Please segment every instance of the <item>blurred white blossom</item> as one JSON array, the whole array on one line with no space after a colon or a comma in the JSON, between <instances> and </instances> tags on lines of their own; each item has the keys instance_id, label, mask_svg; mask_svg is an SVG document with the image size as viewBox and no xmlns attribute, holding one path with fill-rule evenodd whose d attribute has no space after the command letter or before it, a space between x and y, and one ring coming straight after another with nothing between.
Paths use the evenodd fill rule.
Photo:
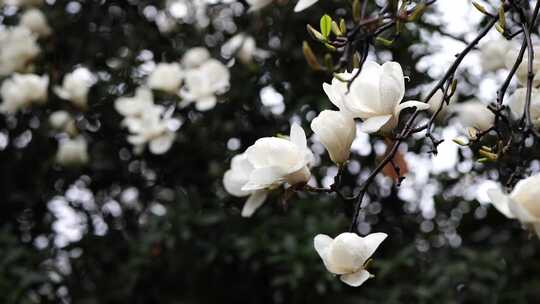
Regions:
<instances>
[{"instance_id":1,"label":"blurred white blossom","mask_svg":"<svg viewBox=\"0 0 540 304\"><path fill-rule=\"evenodd\" d=\"M536 87L540 86L540 56L537 55L540 54L540 46L537 42L533 47L534 52L533 67L532 71L535 75L533 79L533 86ZM520 84L524 86L527 84L528 64L528 55L526 50L522 61L517 70L515 74ZM507 68L510 69L512 68L515 62L519 52L520 47L516 47L506 53L505 62Z\"/></svg>"},{"instance_id":2,"label":"blurred white blossom","mask_svg":"<svg viewBox=\"0 0 540 304\"><path fill-rule=\"evenodd\" d=\"M174 119L168 116L165 112L163 107L154 104L152 92L146 88L138 88L134 97L123 97L116 100L115 105L116 110L125 117L122 123L129 130L130 134L127 139L135 148L135 152L140 154L146 145L148 145L150 152L154 154L163 154L167 152L173 144L175 137L174 131L170 126Z\"/></svg>"},{"instance_id":3,"label":"blurred white blossom","mask_svg":"<svg viewBox=\"0 0 540 304\"><path fill-rule=\"evenodd\" d=\"M526 102L526 88L519 88L510 96L508 105L515 119L518 120L522 118L524 113ZM535 127L540 127L540 90L538 89L532 88L531 95L530 111L531 117L532 122Z\"/></svg>"},{"instance_id":4,"label":"blurred white blossom","mask_svg":"<svg viewBox=\"0 0 540 304\"><path fill-rule=\"evenodd\" d=\"M53 128L60 131L66 132L74 136L77 132L74 119L68 112L63 110L59 110L54 112L50 114L49 119L49 123L51 126Z\"/></svg>"},{"instance_id":5,"label":"blurred white blossom","mask_svg":"<svg viewBox=\"0 0 540 304\"><path fill-rule=\"evenodd\" d=\"M5 80L0 88L0 92L3 102L0 106L0 112L7 113L14 113L21 109L28 107L33 103L40 104L44 104L47 100L47 90L49 82L49 76L41 76L33 74L19 74L15 73L11 78Z\"/></svg>"},{"instance_id":6,"label":"blurred white blossom","mask_svg":"<svg viewBox=\"0 0 540 304\"><path fill-rule=\"evenodd\" d=\"M177 94L182 83L183 73L181 69L180 64L176 63L159 63L153 71L149 76L147 82L148 86L153 89L159 90L173 94Z\"/></svg>"},{"instance_id":7,"label":"blurred white blossom","mask_svg":"<svg viewBox=\"0 0 540 304\"><path fill-rule=\"evenodd\" d=\"M20 25L26 27L32 31L32 32L41 37L45 37L51 35L51 29L48 24L45 16L40 9L31 8L33 9L26 10L22 15L20 21Z\"/></svg>"},{"instance_id":8,"label":"blurred white blossom","mask_svg":"<svg viewBox=\"0 0 540 304\"><path fill-rule=\"evenodd\" d=\"M229 89L230 83L230 73L227 67L216 59L210 59L197 68L186 71L185 76L185 81L184 86L181 91L181 95L183 99L181 106L186 106L191 103L195 103L196 110L205 111L213 108L216 104L218 100L216 95L224 93Z\"/></svg>"},{"instance_id":9,"label":"blurred white blossom","mask_svg":"<svg viewBox=\"0 0 540 304\"><path fill-rule=\"evenodd\" d=\"M199 67L211 58L210 52L205 48L203 47L196 47L189 49L183 56L181 61L182 65L185 69L191 69Z\"/></svg>"},{"instance_id":10,"label":"blurred white blossom","mask_svg":"<svg viewBox=\"0 0 540 304\"><path fill-rule=\"evenodd\" d=\"M63 81L62 86L55 86L54 91L57 95L63 99L70 100L73 104L82 109L87 109L87 96L91 86L95 84L96 80L92 73L88 69L80 67L76 69L72 72L65 75Z\"/></svg>"},{"instance_id":11,"label":"blurred white blossom","mask_svg":"<svg viewBox=\"0 0 540 304\"><path fill-rule=\"evenodd\" d=\"M251 36L247 35L243 33L241 33L234 36L225 43L222 47L222 52L225 57L231 57L236 56L242 63L247 64L252 62L254 58L258 59L262 59L267 58L269 54L267 51L257 48L255 39Z\"/></svg>"},{"instance_id":12,"label":"blurred white blossom","mask_svg":"<svg viewBox=\"0 0 540 304\"><path fill-rule=\"evenodd\" d=\"M483 71L488 71L493 72L497 70L505 67L505 63L503 59L506 58L506 55L512 47L510 42L504 38L500 37L499 39L495 39L489 40L479 46L480 52L480 58Z\"/></svg>"},{"instance_id":13,"label":"blurred white blossom","mask_svg":"<svg viewBox=\"0 0 540 304\"><path fill-rule=\"evenodd\" d=\"M458 119L463 128L467 129L471 135L471 129L482 132L487 130L492 127L494 122L495 116L487 107L487 105L479 101L474 100L470 100L462 103L456 104L451 108L453 112L457 113Z\"/></svg>"},{"instance_id":14,"label":"blurred white blossom","mask_svg":"<svg viewBox=\"0 0 540 304\"><path fill-rule=\"evenodd\" d=\"M40 53L40 49L36 41L38 37L32 33L29 29L23 26L17 26L15 27L6 27L0 29L0 76L6 76L11 74L14 72L20 72L24 71L35 57Z\"/></svg>"},{"instance_id":15,"label":"blurred white blossom","mask_svg":"<svg viewBox=\"0 0 540 304\"><path fill-rule=\"evenodd\" d=\"M89 159L87 148L87 143L85 139L81 136L72 139L70 138L60 140L56 157L56 162L64 166L73 166L82 165L87 163Z\"/></svg>"}]
</instances>

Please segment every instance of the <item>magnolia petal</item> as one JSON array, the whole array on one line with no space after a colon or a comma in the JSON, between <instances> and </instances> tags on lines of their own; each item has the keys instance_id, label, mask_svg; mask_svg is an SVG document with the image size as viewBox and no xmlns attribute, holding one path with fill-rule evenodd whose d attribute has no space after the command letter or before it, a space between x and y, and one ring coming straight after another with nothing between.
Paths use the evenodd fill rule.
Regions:
<instances>
[{"instance_id":1,"label":"magnolia petal","mask_svg":"<svg viewBox=\"0 0 540 304\"><path fill-rule=\"evenodd\" d=\"M379 131L385 124L389 122L392 117L392 115L383 115L381 116L377 116L369 118L363 122L360 126L359 130L366 133L373 133Z\"/></svg>"},{"instance_id":2,"label":"magnolia petal","mask_svg":"<svg viewBox=\"0 0 540 304\"><path fill-rule=\"evenodd\" d=\"M362 246L363 250L362 255L365 259L364 263L369 259L380 245L387 237L388 235L385 233L372 233L361 239L362 243Z\"/></svg>"},{"instance_id":3,"label":"magnolia petal","mask_svg":"<svg viewBox=\"0 0 540 304\"><path fill-rule=\"evenodd\" d=\"M402 69L400 64L396 62L388 62L382 65L383 72L380 77L379 81L380 95L380 103L379 108L381 112L379 113L384 113L388 114L393 112L396 107L403 98L405 92L404 79Z\"/></svg>"},{"instance_id":4,"label":"magnolia petal","mask_svg":"<svg viewBox=\"0 0 540 304\"><path fill-rule=\"evenodd\" d=\"M426 110L430 108L430 105L419 101L411 100L412 101L407 101L400 104L396 107L394 114L397 117L399 117L400 112L405 109L411 107L416 107L418 111L422 110Z\"/></svg>"},{"instance_id":5,"label":"magnolia petal","mask_svg":"<svg viewBox=\"0 0 540 304\"><path fill-rule=\"evenodd\" d=\"M344 96L339 91L338 93L338 88L336 88L336 83L335 85L333 80L333 84L323 83L323 90L333 105L334 104L338 109L342 110L345 108L344 105L344 100L343 102Z\"/></svg>"},{"instance_id":6,"label":"magnolia petal","mask_svg":"<svg viewBox=\"0 0 540 304\"><path fill-rule=\"evenodd\" d=\"M268 188L273 185L282 182L283 177L283 173L281 169L277 167L266 167L262 168L254 169L250 175L249 182L244 185L241 190L246 191L262 190L263 189Z\"/></svg>"},{"instance_id":7,"label":"magnolia petal","mask_svg":"<svg viewBox=\"0 0 540 304\"><path fill-rule=\"evenodd\" d=\"M361 269L363 270L349 274L345 274L340 276L341 281L353 287L357 287L361 285L371 277L371 275L368 271Z\"/></svg>"},{"instance_id":8,"label":"magnolia petal","mask_svg":"<svg viewBox=\"0 0 540 304\"><path fill-rule=\"evenodd\" d=\"M298 148L302 149L306 149L307 147L307 141L305 133L303 129L298 124L294 123L291 127L290 137L290 141L295 144Z\"/></svg>"},{"instance_id":9,"label":"magnolia petal","mask_svg":"<svg viewBox=\"0 0 540 304\"><path fill-rule=\"evenodd\" d=\"M314 239L314 247L320 257L324 259L325 254L324 253L330 245L332 243L333 239L327 235L322 234L318 234Z\"/></svg>"},{"instance_id":10,"label":"magnolia petal","mask_svg":"<svg viewBox=\"0 0 540 304\"><path fill-rule=\"evenodd\" d=\"M260 190L262 191L257 191L253 192L244 205L241 212L241 216L244 217L251 217L256 210L264 203L267 197L267 193L268 192Z\"/></svg>"},{"instance_id":11,"label":"magnolia petal","mask_svg":"<svg viewBox=\"0 0 540 304\"><path fill-rule=\"evenodd\" d=\"M515 217L514 215L509 208L509 197L499 189L497 188L487 189L487 194L493 206L500 212L505 216L510 219L514 219Z\"/></svg>"},{"instance_id":12,"label":"magnolia petal","mask_svg":"<svg viewBox=\"0 0 540 304\"><path fill-rule=\"evenodd\" d=\"M299 12L311 6L317 2L319 1L317 0L299 0L294 9L294 12Z\"/></svg>"},{"instance_id":13,"label":"magnolia petal","mask_svg":"<svg viewBox=\"0 0 540 304\"><path fill-rule=\"evenodd\" d=\"M515 215L516 218L523 223L532 223L538 221L538 219L532 215L525 209L517 203L510 199L509 198L508 203L509 209L512 214Z\"/></svg>"}]
</instances>

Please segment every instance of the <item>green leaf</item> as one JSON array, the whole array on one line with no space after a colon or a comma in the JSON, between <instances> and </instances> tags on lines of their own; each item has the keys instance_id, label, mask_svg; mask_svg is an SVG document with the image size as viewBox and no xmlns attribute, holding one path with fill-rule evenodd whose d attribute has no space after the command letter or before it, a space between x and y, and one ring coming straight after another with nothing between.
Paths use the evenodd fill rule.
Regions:
<instances>
[{"instance_id":1,"label":"green leaf","mask_svg":"<svg viewBox=\"0 0 540 304\"><path fill-rule=\"evenodd\" d=\"M325 14L325 15L321 17L320 22L320 29L322 34L324 38L328 38L329 35L331 31L332 18L329 16Z\"/></svg>"}]
</instances>

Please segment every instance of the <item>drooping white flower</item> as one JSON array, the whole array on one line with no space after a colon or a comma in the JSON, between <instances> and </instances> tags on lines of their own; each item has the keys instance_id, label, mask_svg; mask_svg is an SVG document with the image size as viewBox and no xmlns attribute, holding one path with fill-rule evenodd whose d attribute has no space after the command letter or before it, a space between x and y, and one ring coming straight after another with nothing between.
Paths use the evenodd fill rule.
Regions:
<instances>
[{"instance_id":1,"label":"drooping white flower","mask_svg":"<svg viewBox=\"0 0 540 304\"><path fill-rule=\"evenodd\" d=\"M191 69L196 68L200 66L211 58L210 52L205 48L203 47L195 47L190 49L186 52L182 58L181 62L183 67L186 69Z\"/></svg>"},{"instance_id":2,"label":"drooping white flower","mask_svg":"<svg viewBox=\"0 0 540 304\"><path fill-rule=\"evenodd\" d=\"M20 72L24 71L34 58L40 53L40 49L37 43L37 37L27 28L23 26L18 26L14 27L0 28L0 76L6 76L11 74L14 72Z\"/></svg>"},{"instance_id":3,"label":"drooping white flower","mask_svg":"<svg viewBox=\"0 0 540 304\"><path fill-rule=\"evenodd\" d=\"M498 188L489 189L487 193L494 207L504 215L511 219L516 219L523 223L523 224L532 226L532 227L540 238L540 203L539 199L540 195L540 174L536 174L518 182L510 194L506 194Z\"/></svg>"},{"instance_id":4,"label":"drooping white flower","mask_svg":"<svg viewBox=\"0 0 540 304\"><path fill-rule=\"evenodd\" d=\"M75 121L71 115L66 111L60 110L54 112L50 114L49 119L49 123L51 127L57 130L69 133L71 135L75 135L77 132L75 124Z\"/></svg>"},{"instance_id":5,"label":"drooping white flower","mask_svg":"<svg viewBox=\"0 0 540 304\"><path fill-rule=\"evenodd\" d=\"M259 139L245 151L247 158L254 168L250 175L249 180L241 189L244 191L253 191L273 188L285 183L292 185L304 183L308 181L311 175L309 167L313 160L313 154L307 146L307 142L305 134L302 128L298 124L293 124L291 128L291 133L289 139L274 137L267 137Z\"/></svg>"},{"instance_id":6,"label":"drooping white flower","mask_svg":"<svg viewBox=\"0 0 540 304\"><path fill-rule=\"evenodd\" d=\"M241 213L242 217L249 217L265 202L267 195L267 191L263 190L246 191L241 189L247 184L254 169L253 165L249 161L246 154L242 153L232 158L231 163L231 168L223 175L223 184L227 192L236 197L242 197L249 196L248 200L245 203Z\"/></svg>"},{"instance_id":7,"label":"drooping white flower","mask_svg":"<svg viewBox=\"0 0 540 304\"><path fill-rule=\"evenodd\" d=\"M33 9L26 10L21 17L20 21L20 25L25 27L29 29L34 33L41 37L48 37L51 33L51 29L48 24L45 16L40 9L31 8Z\"/></svg>"},{"instance_id":8,"label":"drooping white flower","mask_svg":"<svg viewBox=\"0 0 540 304\"><path fill-rule=\"evenodd\" d=\"M242 63L247 64L252 62L254 58L260 59L264 59L268 56L268 52L264 50L258 49L256 46L256 42L254 38L243 33L241 33L234 36L225 43L222 47L222 53L224 57L231 57L236 56Z\"/></svg>"},{"instance_id":9,"label":"drooping white flower","mask_svg":"<svg viewBox=\"0 0 540 304\"><path fill-rule=\"evenodd\" d=\"M340 276L341 281L353 287L357 287L363 284L371 275L364 267L365 264L379 246L386 238L388 234L382 233L376 233L370 234L365 237L361 237L353 233L346 232L339 235L334 239L326 235L322 234L317 235L314 239L314 245L315 249L323 261L325 266L329 272Z\"/></svg>"},{"instance_id":10,"label":"drooping white flower","mask_svg":"<svg viewBox=\"0 0 540 304\"><path fill-rule=\"evenodd\" d=\"M510 96L508 105L515 119L521 119L524 113L526 102L526 88L519 88ZM530 113L532 122L535 127L540 127L540 90L538 89L532 88L531 95Z\"/></svg>"},{"instance_id":11,"label":"drooping white flower","mask_svg":"<svg viewBox=\"0 0 540 304\"><path fill-rule=\"evenodd\" d=\"M227 91L229 87L230 75L229 71L226 66L217 60L213 59L210 59L197 68L189 70L185 73L185 85L181 91L181 95L183 99L181 106L186 106L191 103L195 103L196 110L205 111L213 108L216 104L218 100L216 96L217 94L221 94Z\"/></svg>"},{"instance_id":12,"label":"drooping white flower","mask_svg":"<svg viewBox=\"0 0 540 304\"><path fill-rule=\"evenodd\" d=\"M259 10L265 7L274 1L272 0L246 0L246 1L250 6L249 10L250 12Z\"/></svg>"},{"instance_id":13,"label":"drooping white flower","mask_svg":"<svg viewBox=\"0 0 540 304\"><path fill-rule=\"evenodd\" d=\"M87 142L83 137L79 136L79 137L72 139L64 139L59 142L58 150L56 156L56 162L61 165L68 166L75 166L85 164L88 162L89 158L87 148Z\"/></svg>"},{"instance_id":14,"label":"drooping white flower","mask_svg":"<svg viewBox=\"0 0 540 304\"><path fill-rule=\"evenodd\" d=\"M147 82L148 86L153 89L160 90L173 94L179 93L178 92L182 82L183 77L183 73L181 69L180 64L176 63L159 63L154 70L149 76Z\"/></svg>"},{"instance_id":15,"label":"drooping white flower","mask_svg":"<svg viewBox=\"0 0 540 304\"><path fill-rule=\"evenodd\" d=\"M391 133L393 129L397 126L400 112L406 108L415 107L419 110L424 110L430 107L428 104L417 101L408 101L400 103L404 96L405 92L405 88L403 72L399 63L393 62L388 62L382 65L382 66L372 61L366 61L363 66L362 70L358 76L352 83L349 91L346 83L335 77L330 84L324 83L323 88L331 102L338 107L341 111L348 112L353 117L362 119L363 123L360 128L363 132L370 133L378 132L384 135ZM351 79L356 74L357 70L353 70L352 73L342 73L338 77L342 79Z\"/></svg>"},{"instance_id":16,"label":"drooping white flower","mask_svg":"<svg viewBox=\"0 0 540 304\"><path fill-rule=\"evenodd\" d=\"M487 41L479 46L480 54L481 65L483 70L493 72L497 70L505 67L505 63L504 59L506 55L511 48L511 44L508 40L501 38Z\"/></svg>"},{"instance_id":17,"label":"drooping white flower","mask_svg":"<svg viewBox=\"0 0 540 304\"><path fill-rule=\"evenodd\" d=\"M95 84L96 80L94 76L87 68L79 67L72 72L67 74L64 76L62 86L55 86L54 91L60 98L68 100L78 107L82 109L87 109L87 96L91 86Z\"/></svg>"},{"instance_id":18,"label":"drooping white flower","mask_svg":"<svg viewBox=\"0 0 540 304\"><path fill-rule=\"evenodd\" d=\"M532 70L535 75L533 79L533 86L536 87L540 86L540 56L536 55L540 53L540 45L537 44L533 46L534 55L535 54L533 62L533 68ZM515 74L520 84L524 86L527 84L528 64L528 58L527 51L525 51L524 57ZM515 62L519 52L520 48L515 48L507 52L505 59L506 68L511 69Z\"/></svg>"},{"instance_id":19,"label":"drooping white flower","mask_svg":"<svg viewBox=\"0 0 540 304\"><path fill-rule=\"evenodd\" d=\"M142 115L146 111L154 106L152 93L149 89L142 87L137 88L135 95L132 97L122 97L118 98L115 102L115 109L122 115L128 117L136 117Z\"/></svg>"},{"instance_id":20,"label":"drooping white flower","mask_svg":"<svg viewBox=\"0 0 540 304\"><path fill-rule=\"evenodd\" d=\"M318 2L320 0L299 0L296 5L294 9L294 12L299 12L304 10L308 8Z\"/></svg>"},{"instance_id":21,"label":"drooping white flower","mask_svg":"<svg viewBox=\"0 0 540 304\"><path fill-rule=\"evenodd\" d=\"M452 110L453 112L457 113L457 116L460 123L465 129L474 129L481 132L487 130L493 126L495 115L488 109L486 105L481 102L474 100L473 100L453 105Z\"/></svg>"},{"instance_id":22,"label":"drooping white flower","mask_svg":"<svg viewBox=\"0 0 540 304\"><path fill-rule=\"evenodd\" d=\"M345 113L337 111L324 110L311 122L311 128L326 148L333 162L339 165L343 164L348 160L352 143L356 136L356 125L354 119Z\"/></svg>"},{"instance_id":23,"label":"drooping white flower","mask_svg":"<svg viewBox=\"0 0 540 304\"><path fill-rule=\"evenodd\" d=\"M0 112L7 113L14 113L21 109L25 108L34 103L39 104L44 104L47 100L47 89L49 81L48 75L42 76L31 74L14 74L12 77L4 81L0 89L0 94L2 98L3 102L0 106Z\"/></svg>"}]
</instances>

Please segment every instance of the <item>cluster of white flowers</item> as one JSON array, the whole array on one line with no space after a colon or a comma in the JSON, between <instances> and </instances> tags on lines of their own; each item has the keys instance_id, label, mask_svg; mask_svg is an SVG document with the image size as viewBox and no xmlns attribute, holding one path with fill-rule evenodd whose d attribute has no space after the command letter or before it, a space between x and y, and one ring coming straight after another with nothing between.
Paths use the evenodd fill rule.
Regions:
<instances>
[{"instance_id":1,"label":"cluster of white flowers","mask_svg":"<svg viewBox=\"0 0 540 304\"><path fill-rule=\"evenodd\" d=\"M19 74L15 73L11 78L5 80L0 88L0 92L3 102L0 106L0 112L12 114L20 110L28 107L32 104L44 104L47 100L47 90L49 82L48 76L41 76L33 74Z\"/></svg>"},{"instance_id":2,"label":"cluster of white flowers","mask_svg":"<svg viewBox=\"0 0 540 304\"><path fill-rule=\"evenodd\" d=\"M31 30L23 26L17 26L13 27L8 27L0 28L0 76L6 76L16 72L23 72L28 69L31 62L40 52L40 48L37 42L37 36L32 33Z\"/></svg>"},{"instance_id":3,"label":"cluster of white flowers","mask_svg":"<svg viewBox=\"0 0 540 304\"><path fill-rule=\"evenodd\" d=\"M162 154L168 151L174 142L175 134L169 123L173 119L168 116L162 106L154 104L152 92L146 88L142 87L137 89L134 97L121 97L115 101L115 109L126 118L121 122L131 133L128 137L128 142L135 146L135 153L140 153L147 144L151 153L156 154Z\"/></svg>"},{"instance_id":4,"label":"cluster of white flowers","mask_svg":"<svg viewBox=\"0 0 540 304\"><path fill-rule=\"evenodd\" d=\"M405 94L404 76L399 63L391 62L380 65L372 61L366 61L362 70L348 88L343 79L351 79L357 72L339 74L330 84L323 84L323 88L333 104L338 107L340 111L324 110L311 122L311 128L326 148L332 161L341 167L348 160L352 143L356 136L356 127L355 118L363 119L361 130L368 133L375 133L385 136L389 135L398 124L399 115L402 110L409 107L415 107L420 110L430 108L429 104L413 101L401 102ZM313 155L307 146L307 141L304 131L300 126L292 124L290 138L268 137L259 139L243 153L235 156L232 160L230 169L224 174L223 181L224 187L231 195L239 197L249 196L241 212L242 216L249 217L265 202L268 192L285 183L292 187L300 187L307 183L311 176L310 165L313 161ZM325 235L317 235L314 240L314 246L329 272L341 276L342 281L351 286L359 286L372 276L365 268L367 261L387 235L383 233L374 233L363 238L353 233L343 233L334 240Z\"/></svg>"}]
</instances>

